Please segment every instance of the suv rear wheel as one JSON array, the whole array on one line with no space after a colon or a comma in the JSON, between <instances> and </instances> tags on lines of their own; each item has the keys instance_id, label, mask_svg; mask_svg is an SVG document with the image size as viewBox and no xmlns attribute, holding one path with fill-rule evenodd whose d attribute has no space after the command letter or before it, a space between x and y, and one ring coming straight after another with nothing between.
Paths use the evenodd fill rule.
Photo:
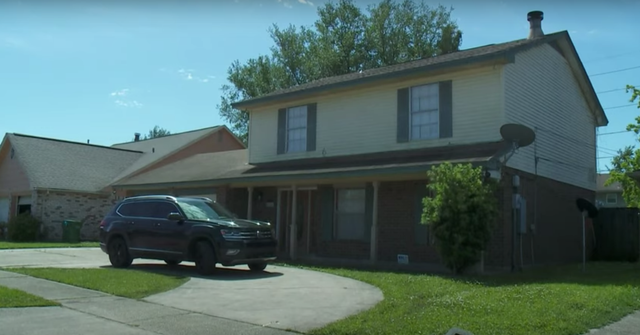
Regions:
<instances>
[{"instance_id":1,"label":"suv rear wheel","mask_svg":"<svg viewBox=\"0 0 640 335\"><path fill-rule=\"evenodd\" d=\"M264 271L267 265L266 263L250 263L252 264L248 264L248 266L251 271L258 272Z\"/></svg>"},{"instance_id":2,"label":"suv rear wheel","mask_svg":"<svg viewBox=\"0 0 640 335\"><path fill-rule=\"evenodd\" d=\"M195 252L195 263L197 272L202 275L211 275L215 273L216 267L216 257L215 252L213 248L209 242L204 241L200 241L196 243Z\"/></svg>"},{"instance_id":3,"label":"suv rear wheel","mask_svg":"<svg viewBox=\"0 0 640 335\"><path fill-rule=\"evenodd\" d=\"M129 254L127 245L124 239L120 237L115 237L109 241L108 246L108 253L110 262L114 268L126 268L131 265L133 260Z\"/></svg>"},{"instance_id":4,"label":"suv rear wheel","mask_svg":"<svg viewBox=\"0 0 640 335\"><path fill-rule=\"evenodd\" d=\"M171 266L175 266L181 263L181 261L173 260L164 260L167 265Z\"/></svg>"}]
</instances>

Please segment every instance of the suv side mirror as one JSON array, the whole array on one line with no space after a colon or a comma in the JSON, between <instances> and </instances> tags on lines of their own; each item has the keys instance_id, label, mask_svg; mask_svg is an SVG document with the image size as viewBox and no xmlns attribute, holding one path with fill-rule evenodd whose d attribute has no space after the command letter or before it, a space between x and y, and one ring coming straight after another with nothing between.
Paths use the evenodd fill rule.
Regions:
<instances>
[{"instance_id":1,"label":"suv side mirror","mask_svg":"<svg viewBox=\"0 0 640 335\"><path fill-rule=\"evenodd\" d=\"M168 220L177 221L182 221L184 219L182 215L179 213L175 212L171 212L168 216L167 218Z\"/></svg>"}]
</instances>

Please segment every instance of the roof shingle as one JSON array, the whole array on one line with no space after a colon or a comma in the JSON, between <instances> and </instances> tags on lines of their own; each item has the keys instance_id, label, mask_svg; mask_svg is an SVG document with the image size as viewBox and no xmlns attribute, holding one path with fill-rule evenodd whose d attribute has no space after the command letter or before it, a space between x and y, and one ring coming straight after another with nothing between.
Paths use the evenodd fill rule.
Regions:
<instances>
[{"instance_id":1,"label":"roof shingle","mask_svg":"<svg viewBox=\"0 0 640 335\"><path fill-rule=\"evenodd\" d=\"M7 137L15 151L15 157L17 157L29 180L32 188L40 188L59 189L90 192L98 192L108 185L114 178L142 156L141 152L96 145L45 138L13 133L8 133Z\"/></svg>"}]
</instances>

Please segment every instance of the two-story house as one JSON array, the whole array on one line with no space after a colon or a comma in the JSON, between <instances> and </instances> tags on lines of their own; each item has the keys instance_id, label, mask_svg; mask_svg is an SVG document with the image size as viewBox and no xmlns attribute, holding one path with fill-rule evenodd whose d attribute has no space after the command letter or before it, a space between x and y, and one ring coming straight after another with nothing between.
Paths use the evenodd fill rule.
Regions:
<instances>
[{"instance_id":1,"label":"two-story house","mask_svg":"<svg viewBox=\"0 0 640 335\"><path fill-rule=\"evenodd\" d=\"M527 38L460 51L436 57L323 79L236 103L233 107L250 113L249 149L223 153L198 155L134 178L116 187L140 188L149 187L183 187L194 185L215 187L219 200L246 217L274 221L282 252L291 257L337 258L395 262L400 258L413 263L437 263L439 258L427 227L420 224L421 200L426 194L427 169L444 161L466 162L485 167L502 185L499 222L485 256L486 266L508 267L513 261L525 264L581 260L581 217L575 205L576 198L583 197L595 202L596 176L596 127L605 126L608 121L567 31L544 35L541 28L542 12L532 12L527 16L532 28ZM504 165L503 158L509 148L500 136L500 127L507 123L520 123L535 130L537 140L531 145L520 149ZM520 178L519 192L526 198L526 231L517 237L517 249L514 245L511 213L512 177L517 174Z\"/></svg>"}]
</instances>

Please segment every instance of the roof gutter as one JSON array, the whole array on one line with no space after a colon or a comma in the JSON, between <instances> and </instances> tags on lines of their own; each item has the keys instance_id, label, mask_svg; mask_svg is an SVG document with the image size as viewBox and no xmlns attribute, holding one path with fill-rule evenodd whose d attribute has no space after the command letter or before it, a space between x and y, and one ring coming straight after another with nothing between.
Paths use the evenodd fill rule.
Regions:
<instances>
[{"instance_id":1,"label":"roof gutter","mask_svg":"<svg viewBox=\"0 0 640 335\"><path fill-rule=\"evenodd\" d=\"M279 101L286 99L302 98L311 95L328 91L348 88L360 85L373 83L385 80L400 79L413 76L430 74L434 72L446 70L488 62L496 62L499 64L513 63L515 54L508 50L488 54L444 62L440 64L436 64L402 70L368 77L358 78L351 80L330 84L323 85L302 90L255 98L243 101L232 103L231 106L236 109L246 109L249 107Z\"/></svg>"}]
</instances>

